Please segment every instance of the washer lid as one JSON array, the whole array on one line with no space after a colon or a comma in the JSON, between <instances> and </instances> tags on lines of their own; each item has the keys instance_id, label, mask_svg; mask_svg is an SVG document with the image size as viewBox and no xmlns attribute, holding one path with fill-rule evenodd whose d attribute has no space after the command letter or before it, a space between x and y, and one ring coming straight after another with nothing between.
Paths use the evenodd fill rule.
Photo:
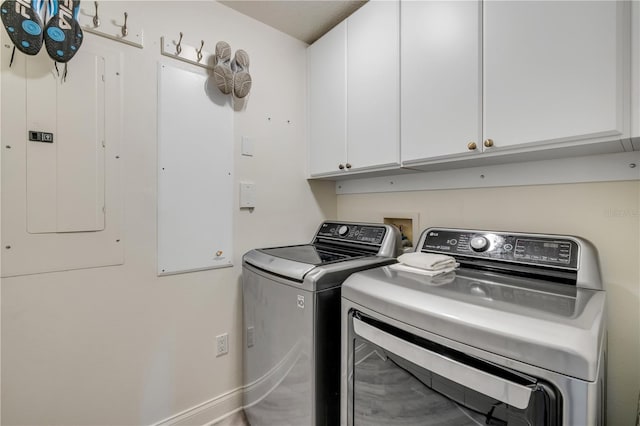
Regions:
<instances>
[{"instance_id":1,"label":"washer lid","mask_svg":"<svg viewBox=\"0 0 640 426\"><path fill-rule=\"evenodd\" d=\"M483 350L559 373L589 381L597 380L598 359L604 335L605 292L568 286L560 286L543 281L461 269L453 273L433 278L426 276L382 267L353 274L342 286L342 296L350 301L407 324Z\"/></svg>"},{"instance_id":2,"label":"washer lid","mask_svg":"<svg viewBox=\"0 0 640 426\"><path fill-rule=\"evenodd\" d=\"M259 249L252 250L245 255L244 260L248 263L259 268L275 274L301 282L306 274L316 267L372 256L369 253L350 249L326 246L318 244L299 245Z\"/></svg>"},{"instance_id":3,"label":"washer lid","mask_svg":"<svg viewBox=\"0 0 640 426\"><path fill-rule=\"evenodd\" d=\"M305 262L301 261L302 255L297 259L293 259L277 256L258 249L254 249L246 253L243 258L244 262L263 270L295 281L302 282L305 275L317 266L311 261ZM299 248L309 246L293 246L298 248L300 253L306 250ZM312 260L310 254L306 253L307 260ZM293 250L293 247L283 247L282 249L289 249Z\"/></svg>"},{"instance_id":4,"label":"washer lid","mask_svg":"<svg viewBox=\"0 0 640 426\"><path fill-rule=\"evenodd\" d=\"M340 249L333 247L327 247L315 244L280 247L260 249L257 251L273 256L297 262L318 266L334 262L363 257L371 254L352 250Z\"/></svg>"}]
</instances>

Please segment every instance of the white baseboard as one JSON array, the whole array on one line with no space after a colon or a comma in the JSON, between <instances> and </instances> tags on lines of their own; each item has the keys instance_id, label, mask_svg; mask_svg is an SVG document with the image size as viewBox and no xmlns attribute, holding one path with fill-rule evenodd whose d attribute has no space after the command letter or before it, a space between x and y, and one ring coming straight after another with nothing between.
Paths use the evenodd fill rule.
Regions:
<instances>
[{"instance_id":1,"label":"white baseboard","mask_svg":"<svg viewBox=\"0 0 640 426\"><path fill-rule=\"evenodd\" d=\"M298 341L280 361L262 376L244 385L171 416L151 426L210 426L235 414L242 410L249 409L254 405L259 403L288 376L289 372L295 367L302 356L310 357L302 353L302 344Z\"/></svg>"},{"instance_id":2,"label":"white baseboard","mask_svg":"<svg viewBox=\"0 0 640 426\"><path fill-rule=\"evenodd\" d=\"M279 363L261 377L252 382L225 393L167 418L151 426L207 426L212 425L242 410L260 402L275 387L285 378L301 356L300 344L296 344L283 358ZM249 402L247 406L243 406L243 397L245 393Z\"/></svg>"},{"instance_id":3,"label":"white baseboard","mask_svg":"<svg viewBox=\"0 0 640 426\"><path fill-rule=\"evenodd\" d=\"M222 394L210 400L197 405L174 415L152 425L153 426L199 426L212 425L242 410L243 409L242 402L244 387L240 387Z\"/></svg>"}]
</instances>

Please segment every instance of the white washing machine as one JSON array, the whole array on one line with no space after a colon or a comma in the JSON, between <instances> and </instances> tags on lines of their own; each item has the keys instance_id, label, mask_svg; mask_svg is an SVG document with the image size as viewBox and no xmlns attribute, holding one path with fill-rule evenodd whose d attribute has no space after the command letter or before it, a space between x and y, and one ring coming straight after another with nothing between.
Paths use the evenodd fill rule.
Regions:
<instances>
[{"instance_id":1,"label":"white washing machine","mask_svg":"<svg viewBox=\"0 0 640 426\"><path fill-rule=\"evenodd\" d=\"M436 228L423 231L416 251L453 255L461 266L454 272L434 277L422 274L395 270L387 266L353 274L342 286L342 376L341 423L348 425L547 425L602 425L605 421L605 377L606 355L605 297L596 249L584 239L569 236Z\"/></svg>"},{"instance_id":2,"label":"white washing machine","mask_svg":"<svg viewBox=\"0 0 640 426\"><path fill-rule=\"evenodd\" d=\"M344 280L352 273L396 262L401 246L401 236L398 229L390 225L330 221L322 223L310 244L250 250L243 258L243 298L246 345L243 367L246 390L244 394L245 413L251 425L296 426L335 425L339 423L340 385L340 288Z\"/></svg>"}]
</instances>

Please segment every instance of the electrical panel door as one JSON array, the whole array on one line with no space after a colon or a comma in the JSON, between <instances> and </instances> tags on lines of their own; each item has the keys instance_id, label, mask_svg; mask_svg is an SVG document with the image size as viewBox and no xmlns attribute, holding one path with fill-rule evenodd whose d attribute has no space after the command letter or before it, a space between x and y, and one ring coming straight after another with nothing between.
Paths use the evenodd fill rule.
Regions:
<instances>
[{"instance_id":1,"label":"electrical panel door","mask_svg":"<svg viewBox=\"0 0 640 426\"><path fill-rule=\"evenodd\" d=\"M58 65L58 72L48 60L29 60L26 64L26 128L24 132L26 138L27 210L27 230L31 233L98 231L104 229L104 181L105 177L104 140L104 105L105 89L104 76L105 58L90 52L80 51L69 65L68 76L63 78L64 65Z\"/></svg>"}]
</instances>

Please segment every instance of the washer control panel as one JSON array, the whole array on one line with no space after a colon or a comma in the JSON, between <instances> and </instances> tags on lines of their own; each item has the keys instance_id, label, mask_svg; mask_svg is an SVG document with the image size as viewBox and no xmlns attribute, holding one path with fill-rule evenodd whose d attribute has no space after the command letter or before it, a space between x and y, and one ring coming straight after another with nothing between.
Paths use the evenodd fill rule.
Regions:
<instances>
[{"instance_id":1,"label":"washer control panel","mask_svg":"<svg viewBox=\"0 0 640 426\"><path fill-rule=\"evenodd\" d=\"M386 229L384 226L365 225L349 223L325 222L321 226L317 234L317 237L343 240L352 242L361 243L381 245L385 237Z\"/></svg>"},{"instance_id":2,"label":"washer control panel","mask_svg":"<svg viewBox=\"0 0 640 426\"><path fill-rule=\"evenodd\" d=\"M462 230L433 228L426 230L422 237L423 243L421 247L421 251L447 254L453 256L464 256L499 261L505 261L536 265L577 269L578 265L579 246L577 242L566 237L550 235L505 233L501 232Z\"/></svg>"}]
</instances>

